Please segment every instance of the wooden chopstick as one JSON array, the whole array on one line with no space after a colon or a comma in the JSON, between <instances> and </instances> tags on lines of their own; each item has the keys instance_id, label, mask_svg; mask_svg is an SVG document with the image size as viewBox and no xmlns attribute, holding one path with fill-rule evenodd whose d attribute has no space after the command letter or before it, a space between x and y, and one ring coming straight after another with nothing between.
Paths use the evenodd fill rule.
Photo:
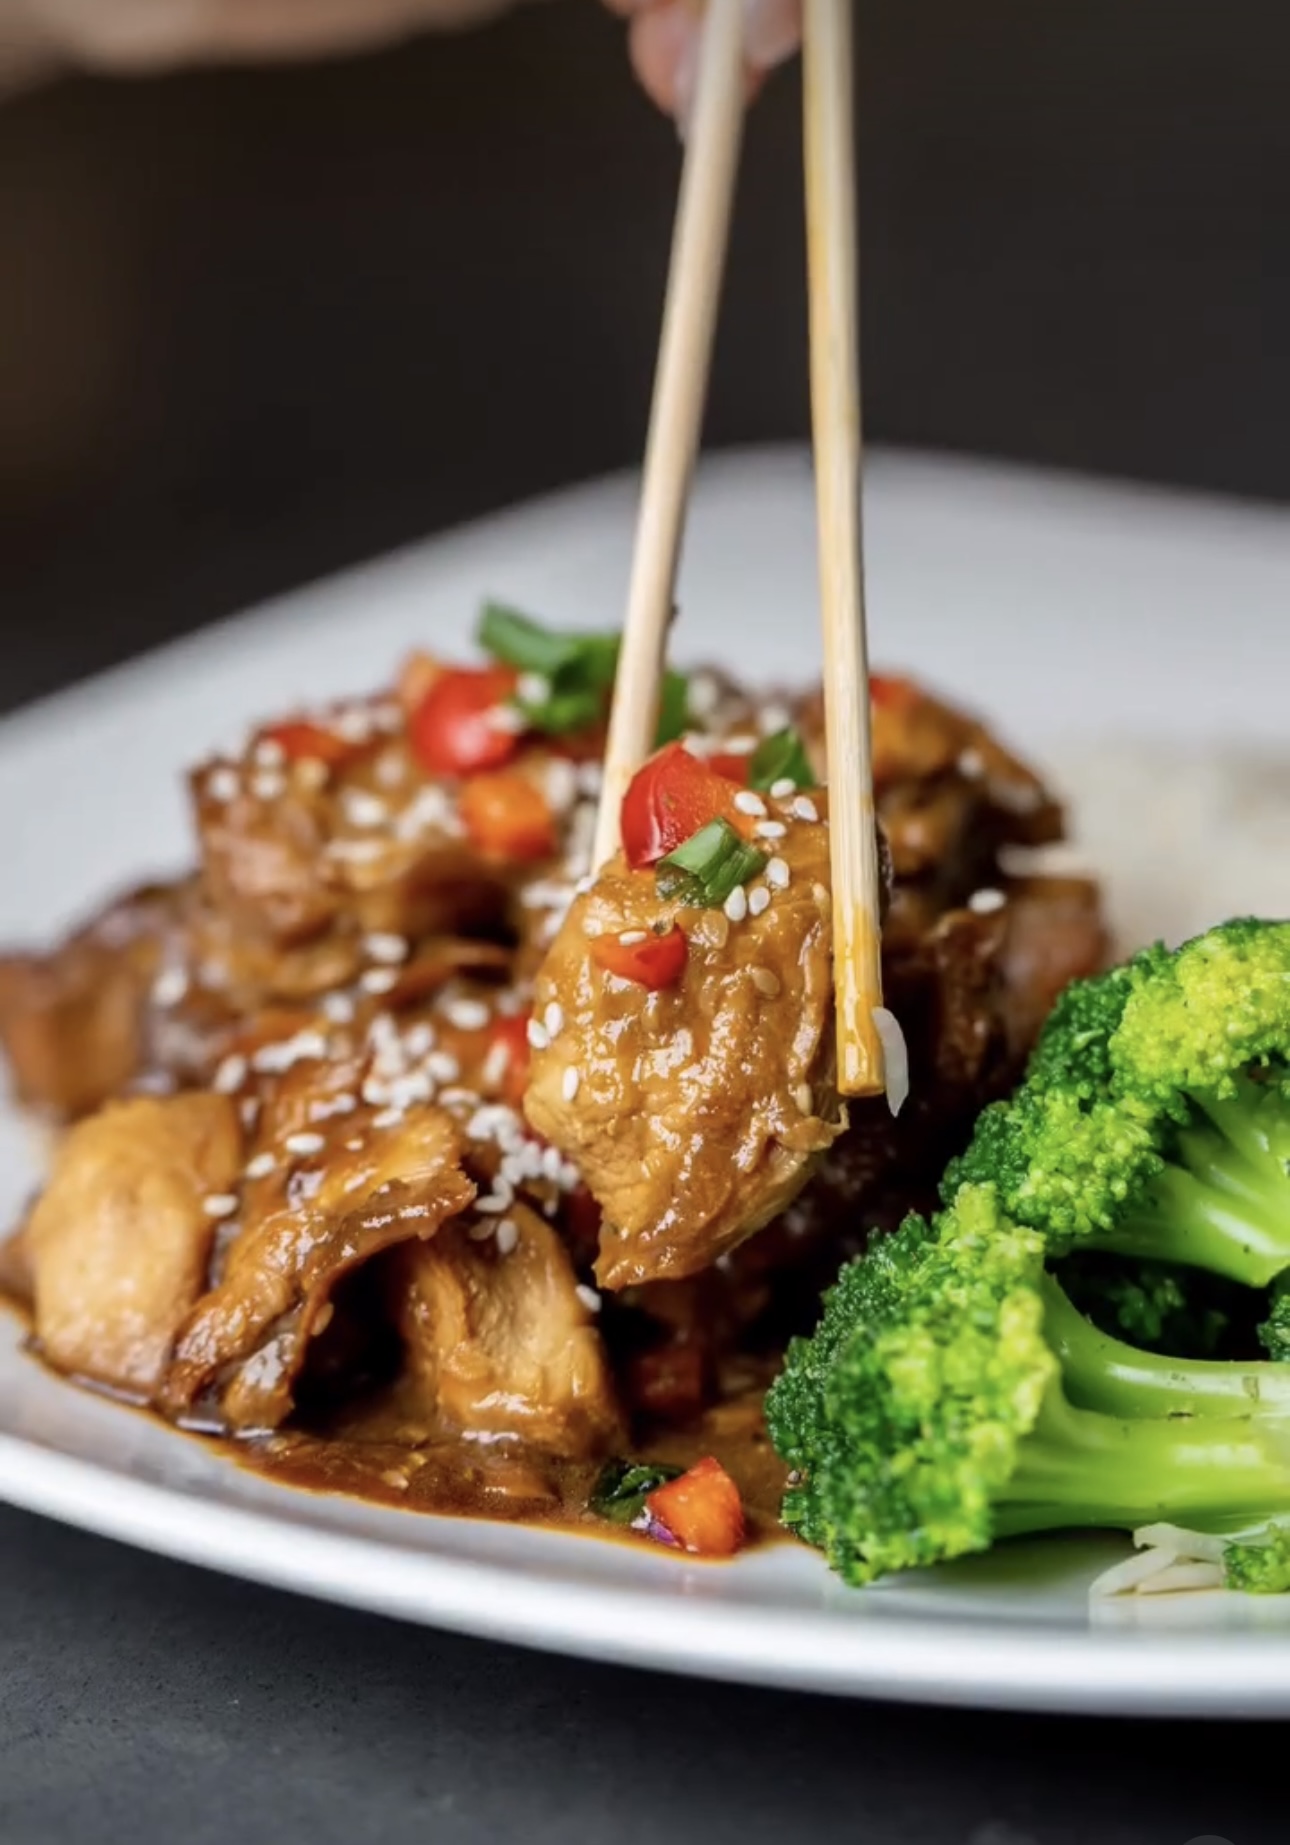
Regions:
<instances>
[{"instance_id":1,"label":"wooden chopstick","mask_svg":"<svg viewBox=\"0 0 1290 1845\"><path fill-rule=\"evenodd\" d=\"M811 392L823 626L839 1088L844 1095L871 1095L884 1089L884 1059L874 1013L882 1004L878 843L873 787L869 681L864 602L861 501L862 462L853 57L853 0L804 0L805 153L810 307Z\"/></svg>"},{"instance_id":2,"label":"wooden chopstick","mask_svg":"<svg viewBox=\"0 0 1290 1845\"><path fill-rule=\"evenodd\" d=\"M623 639L608 732L601 799L593 848L593 869L599 870L618 848L621 804L630 780L655 745L666 648L688 499L699 446L741 142L745 105L743 0L709 0L680 190L646 452Z\"/></svg>"}]
</instances>

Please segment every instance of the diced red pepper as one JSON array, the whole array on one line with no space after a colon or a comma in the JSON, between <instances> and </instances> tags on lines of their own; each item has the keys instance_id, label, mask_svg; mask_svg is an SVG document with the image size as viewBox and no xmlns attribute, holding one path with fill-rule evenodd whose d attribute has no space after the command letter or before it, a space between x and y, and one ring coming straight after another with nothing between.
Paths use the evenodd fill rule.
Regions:
<instances>
[{"instance_id":1,"label":"diced red pepper","mask_svg":"<svg viewBox=\"0 0 1290 1845\"><path fill-rule=\"evenodd\" d=\"M503 666L478 669L455 669L436 677L411 717L409 731L410 745L420 765L430 774L460 776L503 766L517 754L519 738L498 715L507 711L518 680L514 670Z\"/></svg>"},{"instance_id":2,"label":"diced red pepper","mask_svg":"<svg viewBox=\"0 0 1290 1845\"><path fill-rule=\"evenodd\" d=\"M870 674L870 691L872 704L877 708L894 711L907 710L919 701L921 695L913 682L906 678L879 674Z\"/></svg>"},{"instance_id":3,"label":"diced red pepper","mask_svg":"<svg viewBox=\"0 0 1290 1845\"><path fill-rule=\"evenodd\" d=\"M665 934L647 933L644 940L625 942L620 935L610 934L590 938L589 947L593 961L606 972L656 991L671 987L681 978L686 964L688 951L686 936L674 924Z\"/></svg>"},{"instance_id":4,"label":"diced red pepper","mask_svg":"<svg viewBox=\"0 0 1290 1845\"><path fill-rule=\"evenodd\" d=\"M746 787L751 763L751 755L719 752L706 758L708 766L719 775L735 783L740 787Z\"/></svg>"},{"instance_id":5,"label":"diced red pepper","mask_svg":"<svg viewBox=\"0 0 1290 1845\"><path fill-rule=\"evenodd\" d=\"M503 1098L513 1107L519 1107L527 1087L531 1048L527 1033L528 1014L497 1018L493 1026L489 1050L502 1045L507 1057L499 1085Z\"/></svg>"},{"instance_id":6,"label":"diced red pepper","mask_svg":"<svg viewBox=\"0 0 1290 1845\"><path fill-rule=\"evenodd\" d=\"M362 755L366 746L347 740L334 731L308 720L289 720L266 729L263 734L264 741L278 746L292 763L308 760L320 761L329 767L337 767Z\"/></svg>"},{"instance_id":7,"label":"diced red pepper","mask_svg":"<svg viewBox=\"0 0 1290 1845\"><path fill-rule=\"evenodd\" d=\"M677 1479L657 1489L646 1501L647 1511L683 1549L695 1555L709 1557L730 1557L741 1548L746 1534L745 1514L737 1485L715 1458L707 1457Z\"/></svg>"},{"instance_id":8,"label":"diced red pepper","mask_svg":"<svg viewBox=\"0 0 1290 1845\"><path fill-rule=\"evenodd\" d=\"M553 855L557 844L555 818L542 790L523 774L512 769L474 775L464 786L459 799L459 813L473 842L488 856L505 862L533 862Z\"/></svg>"},{"instance_id":9,"label":"diced red pepper","mask_svg":"<svg viewBox=\"0 0 1290 1845\"><path fill-rule=\"evenodd\" d=\"M657 753L635 775L624 798L621 815L622 844L630 867L638 870L653 866L715 818L737 819L732 803L736 791L731 780L685 749L680 743L672 743Z\"/></svg>"}]
</instances>

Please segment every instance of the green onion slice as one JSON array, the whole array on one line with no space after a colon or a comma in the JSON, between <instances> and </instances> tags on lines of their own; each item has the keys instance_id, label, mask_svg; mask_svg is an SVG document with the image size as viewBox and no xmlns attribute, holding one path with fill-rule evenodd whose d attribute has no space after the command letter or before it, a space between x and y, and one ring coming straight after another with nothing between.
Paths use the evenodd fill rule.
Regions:
<instances>
[{"instance_id":1,"label":"green onion slice","mask_svg":"<svg viewBox=\"0 0 1290 1845\"><path fill-rule=\"evenodd\" d=\"M658 891L663 898L675 898L694 907L720 908L733 891L763 870L768 861L766 855L743 840L729 822L720 817L708 823L682 845L660 861L656 874Z\"/></svg>"},{"instance_id":2,"label":"green onion slice","mask_svg":"<svg viewBox=\"0 0 1290 1845\"><path fill-rule=\"evenodd\" d=\"M818 787L800 734L790 726L762 740L751 758L748 785L754 791L767 791L778 781L791 780L797 790L803 790Z\"/></svg>"},{"instance_id":3,"label":"green onion slice","mask_svg":"<svg viewBox=\"0 0 1290 1845\"><path fill-rule=\"evenodd\" d=\"M513 701L530 729L557 737L591 729L605 718L616 675L620 646L619 635L552 630L501 603L491 602L484 606L478 629L479 644L492 657L529 678L532 688L523 688ZM668 671L662 689L657 747L677 739L689 728L688 680L678 672Z\"/></svg>"},{"instance_id":4,"label":"green onion slice","mask_svg":"<svg viewBox=\"0 0 1290 1845\"><path fill-rule=\"evenodd\" d=\"M631 1525L643 1512L647 1498L660 1487L681 1476L682 1469L661 1464L615 1460L606 1465L596 1480L588 1504L593 1514L617 1524Z\"/></svg>"}]
</instances>

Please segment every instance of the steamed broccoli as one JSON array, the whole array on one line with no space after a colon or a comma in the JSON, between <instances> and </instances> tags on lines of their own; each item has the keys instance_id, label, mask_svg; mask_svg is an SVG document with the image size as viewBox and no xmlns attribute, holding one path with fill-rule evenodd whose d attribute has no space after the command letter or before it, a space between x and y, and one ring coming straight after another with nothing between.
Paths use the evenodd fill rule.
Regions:
<instances>
[{"instance_id":1,"label":"steamed broccoli","mask_svg":"<svg viewBox=\"0 0 1290 1845\"><path fill-rule=\"evenodd\" d=\"M1256 1344L1263 1329L1258 1323L1264 1297L1201 1271L1117 1257L1098 1250L1077 1252L1060 1263L1061 1284L1071 1300L1095 1325L1143 1349L1188 1358L1241 1357ZM1284 1351L1266 1347L1272 1357L1290 1357L1290 1339Z\"/></svg>"},{"instance_id":2,"label":"steamed broccoli","mask_svg":"<svg viewBox=\"0 0 1290 1845\"><path fill-rule=\"evenodd\" d=\"M1099 1332L1073 1308L1045 1267L1045 1239L1005 1217L993 1186L965 1184L930 1226L917 1217L843 1273L815 1338L796 1341L766 1403L775 1448L795 1471L784 1505L785 1524L825 1551L834 1567L852 1583L978 1551L1007 1536L1082 1525L1130 1530L1166 1518L1215 1531L1237 1532L1290 1511L1290 1367L1186 1363L1139 1352Z\"/></svg>"},{"instance_id":3,"label":"steamed broccoli","mask_svg":"<svg viewBox=\"0 0 1290 1845\"><path fill-rule=\"evenodd\" d=\"M1290 923L1245 919L1227 923L1171 952L1156 946L1107 974L1072 984L1051 1014L1017 1094L985 1110L967 1152L948 1169L942 1190L947 1204L963 1182L992 1182L1009 1217L1041 1233L1052 1255L1080 1246L1204 1270L1250 1287L1267 1288L1290 1263Z\"/></svg>"}]
</instances>

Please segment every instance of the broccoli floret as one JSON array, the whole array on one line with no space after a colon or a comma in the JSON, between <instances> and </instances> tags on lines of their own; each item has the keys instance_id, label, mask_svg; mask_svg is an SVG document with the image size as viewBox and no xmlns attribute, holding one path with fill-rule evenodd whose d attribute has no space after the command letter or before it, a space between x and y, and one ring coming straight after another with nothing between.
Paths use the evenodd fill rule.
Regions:
<instances>
[{"instance_id":1,"label":"broccoli floret","mask_svg":"<svg viewBox=\"0 0 1290 1845\"><path fill-rule=\"evenodd\" d=\"M1204 1269L1249 1287L1266 1288L1290 1261L1290 923L1247 920L1226 923L1172 952L1157 946L1107 974L1077 983L1058 1001L1015 1097L984 1111L969 1149L946 1173L942 1195L949 1204L961 1183L993 1183L1010 1218L1041 1233L1054 1255L1083 1244L1142 1259Z\"/></svg>"},{"instance_id":2,"label":"broccoli floret","mask_svg":"<svg viewBox=\"0 0 1290 1845\"><path fill-rule=\"evenodd\" d=\"M1259 1313L1261 1297L1210 1275L1160 1263L1123 1260L1100 1251L1078 1252L1060 1263L1060 1279L1065 1292L1083 1314L1104 1332L1120 1337L1145 1350L1187 1358L1240 1357ZM1285 1351L1268 1349L1271 1357L1290 1357L1290 1327L1287 1323Z\"/></svg>"},{"instance_id":3,"label":"broccoli floret","mask_svg":"<svg viewBox=\"0 0 1290 1845\"><path fill-rule=\"evenodd\" d=\"M1223 1554L1224 1581L1228 1588L1253 1594L1277 1594L1290 1592L1290 1526L1272 1523L1259 1537L1234 1541L1227 1545Z\"/></svg>"},{"instance_id":4,"label":"broccoli floret","mask_svg":"<svg viewBox=\"0 0 1290 1845\"><path fill-rule=\"evenodd\" d=\"M985 1549L999 1538L1073 1526L1133 1529L1161 1519L1232 1532L1290 1512L1290 1368L1189 1364L1140 1353L1100 1333L1072 1307L1045 1268L1044 1238L1007 1220L992 1186L965 1185L930 1227L913 1219L885 1246L882 1272L865 1256L846 1273L830 1301L821 1340L798 1342L766 1403L770 1436L797 1476L787 1495L784 1521L825 1551L833 1567L853 1583Z\"/></svg>"},{"instance_id":5,"label":"broccoli floret","mask_svg":"<svg viewBox=\"0 0 1290 1845\"><path fill-rule=\"evenodd\" d=\"M1267 1318L1257 1328L1259 1340L1270 1357L1281 1362L1290 1361L1290 1278L1283 1274L1274 1283L1270 1293Z\"/></svg>"}]
</instances>

